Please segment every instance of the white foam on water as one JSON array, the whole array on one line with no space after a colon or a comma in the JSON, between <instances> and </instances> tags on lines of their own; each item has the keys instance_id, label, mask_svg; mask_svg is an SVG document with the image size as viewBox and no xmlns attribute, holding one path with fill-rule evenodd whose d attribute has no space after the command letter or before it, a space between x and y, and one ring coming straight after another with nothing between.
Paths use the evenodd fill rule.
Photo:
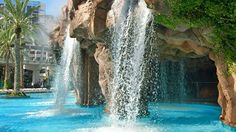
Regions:
<instances>
[{"instance_id":1,"label":"white foam on water","mask_svg":"<svg viewBox=\"0 0 236 132\"><path fill-rule=\"evenodd\" d=\"M54 109L50 109L52 110L44 110L33 112L28 112L26 113L27 117L25 118L33 118L46 117L50 117L55 116L58 112L58 110Z\"/></svg>"},{"instance_id":2,"label":"white foam on water","mask_svg":"<svg viewBox=\"0 0 236 132\"><path fill-rule=\"evenodd\" d=\"M113 126L109 126L105 127L91 128L83 128L77 129L71 132L158 132L163 131L163 128L152 127L148 126L135 126L131 127L125 126L127 127Z\"/></svg>"},{"instance_id":3,"label":"white foam on water","mask_svg":"<svg viewBox=\"0 0 236 132\"><path fill-rule=\"evenodd\" d=\"M31 103L30 106L50 106L56 102L53 100L50 101L46 101L42 102Z\"/></svg>"},{"instance_id":4,"label":"white foam on water","mask_svg":"<svg viewBox=\"0 0 236 132\"><path fill-rule=\"evenodd\" d=\"M49 110L44 110L33 112L27 112L26 114L26 118L43 118L48 117L63 116L71 116L69 117L78 116L84 116L91 115L93 114L83 111L81 111L77 109L62 109L64 110L56 109L47 109Z\"/></svg>"}]
</instances>

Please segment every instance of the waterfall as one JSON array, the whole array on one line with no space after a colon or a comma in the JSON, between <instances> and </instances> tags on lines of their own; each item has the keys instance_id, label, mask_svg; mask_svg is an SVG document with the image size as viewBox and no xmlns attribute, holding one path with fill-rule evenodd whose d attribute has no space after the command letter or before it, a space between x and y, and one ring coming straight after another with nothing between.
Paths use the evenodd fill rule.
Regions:
<instances>
[{"instance_id":1,"label":"waterfall","mask_svg":"<svg viewBox=\"0 0 236 132\"><path fill-rule=\"evenodd\" d=\"M184 60L180 60L179 65L178 63L179 67L179 78L180 76L179 81L179 88L180 88L179 92L180 102L183 102L186 98L187 94L186 91L187 93L186 84L186 77L185 77L186 75L185 64Z\"/></svg>"},{"instance_id":2,"label":"waterfall","mask_svg":"<svg viewBox=\"0 0 236 132\"><path fill-rule=\"evenodd\" d=\"M168 97L168 86L167 82L168 84L168 78L167 80L168 74L167 76L168 72L166 71L168 71L166 63L161 63L160 66L160 73L159 71L161 79L160 80L160 87L161 89L160 94L161 92L160 96L161 100L166 101L167 101Z\"/></svg>"},{"instance_id":3,"label":"waterfall","mask_svg":"<svg viewBox=\"0 0 236 132\"><path fill-rule=\"evenodd\" d=\"M172 101L183 102L187 97L187 90L186 77L185 62L184 60L180 60L177 62L167 61L163 61L160 65L160 93L161 93L160 97L161 101L168 102Z\"/></svg>"},{"instance_id":4,"label":"waterfall","mask_svg":"<svg viewBox=\"0 0 236 132\"><path fill-rule=\"evenodd\" d=\"M60 63L57 68L55 82L54 81L54 86L56 90L56 100L55 102L56 108L61 109L63 109L64 105L65 104L67 95L69 90L72 89L72 82L73 76L71 67L74 67L73 62L75 55L77 55L80 50L75 50L77 49L79 44L78 43L76 39L77 38L71 38L69 34L69 25L66 31L66 37L64 43L63 52L61 58Z\"/></svg>"},{"instance_id":5,"label":"waterfall","mask_svg":"<svg viewBox=\"0 0 236 132\"><path fill-rule=\"evenodd\" d=\"M112 44L111 46L112 50L113 68L113 79L110 85L111 91L111 114L112 118L117 119L125 119L131 122L135 120L139 113L140 97L140 93L144 76L144 67L145 69L144 59L147 37L146 31L148 26L152 19L152 15L146 4L143 0L115 0L112 6L113 10L118 10L119 14L115 16L115 24L113 28Z\"/></svg>"}]
</instances>

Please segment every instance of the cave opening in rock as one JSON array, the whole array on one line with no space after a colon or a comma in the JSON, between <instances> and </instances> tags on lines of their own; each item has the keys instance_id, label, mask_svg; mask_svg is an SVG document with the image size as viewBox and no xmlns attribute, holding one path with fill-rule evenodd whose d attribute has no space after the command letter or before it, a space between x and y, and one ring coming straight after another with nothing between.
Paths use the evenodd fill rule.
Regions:
<instances>
[{"instance_id":1,"label":"cave opening in rock","mask_svg":"<svg viewBox=\"0 0 236 132\"><path fill-rule=\"evenodd\" d=\"M152 73L149 81L150 83L149 88L152 90L148 93L150 101L165 102L173 102L190 103L194 102L207 103L217 104L218 92L217 86L218 82L216 72L216 68L214 62L207 57L203 57L199 58L187 58L174 60L170 60L164 59L166 60L157 61L151 60L150 63Z\"/></svg>"}]
</instances>

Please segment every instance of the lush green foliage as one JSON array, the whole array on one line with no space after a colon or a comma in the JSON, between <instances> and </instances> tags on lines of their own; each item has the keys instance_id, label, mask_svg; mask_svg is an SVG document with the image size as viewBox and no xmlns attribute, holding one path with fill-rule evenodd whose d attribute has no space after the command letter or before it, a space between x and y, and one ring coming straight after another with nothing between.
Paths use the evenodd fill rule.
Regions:
<instances>
[{"instance_id":1,"label":"lush green foliage","mask_svg":"<svg viewBox=\"0 0 236 132\"><path fill-rule=\"evenodd\" d=\"M210 39L213 41L208 43L214 44L214 50L218 53L224 53L226 59L230 62L236 62L236 0L166 0L167 5L171 8L172 15L168 16L158 15L156 17L156 22L160 23L171 29L175 29L177 25L183 23L191 27L210 27L213 29L212 33L214 37Z\"/></svg>"},{"instance_id":2,"label":"lush green foliage","mask_svg":"<svg viewBox=\"0 0 236 132\"><path fill-rule=\"evenodd\" d=\"M25 1L18 0L14 0L16 4L13 4L11 0L4 0L5 5L3 9L4 10L0 10L0 14L3 16L3 20L5 20L9 22L9 27L7 28L12 28L14 30L18 28L21 28L22 32L25 32L32 31L34 24L32 24L32 19L33 21L34 16L32 15L35 10L39 9L39 6L33 7L29 9L27 9L27 6L29 2L29 0L23 0Z\"/></svg>"},{"instance_id":3,"label":"lush green foliage","mask_svg":"<svg viewBox=\"0 0 236 132\"><path fill-rule=\"evenodd\" d=\"M5 58L3 59L8 60L12 59L12 61L14 57L13 56L13 49L12 51L13 44L15 37L14 33L10 30L6 29L4 31L0 32L0 57Z\"/></svg>"}]
</instances>

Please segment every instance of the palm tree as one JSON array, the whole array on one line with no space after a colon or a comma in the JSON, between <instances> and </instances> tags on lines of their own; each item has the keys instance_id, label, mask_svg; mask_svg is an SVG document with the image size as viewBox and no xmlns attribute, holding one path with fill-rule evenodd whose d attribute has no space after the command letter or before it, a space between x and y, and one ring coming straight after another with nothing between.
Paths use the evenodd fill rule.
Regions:
<instances>
[{"instance_id":1,"label":"palm tree","mask_svg":"<svg viewBox=\"0 0 236 132\"><path fill-rule=\"evenodd\" d=\"M20 92L20 51L21 39L21 35L33 30L34 25L32 22L32 20L34 16L32 14L34 11L39 9L39 6L36 6L29 9L27 9L27 6L29 2L29 0L23 0L25 1L19 0L15 0L15 4L12 3L12 0L4 0L5 5L4 10L0 11L0 14L4 17L2 18L8 21L10 25L9 28L11 28L13 30L16 37L16 40L14 44L15 60L15 66L14 85L14 92L17 96Z\"/></svg>"},{"instance_id":2,"label":"palm tree","mask_svg":"<svg viewBox=\"0 0 236 132\"><path fill-rule=\"evenodd\" d=\"M5 67L4 84L4 89L10 88L9 87L9 61L12 60L13 60L13 52L12 48L13 42L15 37L12 31L10 30L5 30L0 33L0 57L2 57L6 62Z\"/></svg>"}]
</instances>

